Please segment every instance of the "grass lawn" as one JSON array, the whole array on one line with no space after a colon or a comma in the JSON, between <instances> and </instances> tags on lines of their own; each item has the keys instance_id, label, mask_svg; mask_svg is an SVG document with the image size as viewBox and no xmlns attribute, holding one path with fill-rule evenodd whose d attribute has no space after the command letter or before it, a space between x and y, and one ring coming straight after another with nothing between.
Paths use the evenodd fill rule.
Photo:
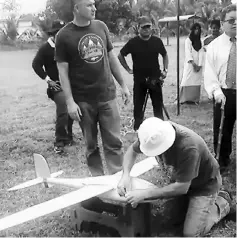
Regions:
<instances>
[{"instance_id":1,"label":"grass lawn","mask_svg":"<svg viewBox=\"0 0 237 238\"><path fill-rule=\"evenodd\" d=\"M0 62L1 66L0 75L0 179L0 218L24 209L31 206L51 199L73 190L57 186L47 189L40 185L15 192L7 192L7 189L26 180L33 179L35 175L32 153L39 153L47 158L52 173L62 169L65 173L63 177L84 177L89 175L84 154L84 144L78 123L74 123L73 129L76 145L66 148L67 155L62 156L53 154L55 111L55 104L46 97L46 83L38 78L30 66L36 50L26 50L24 51L5 51L0 53ZM203 90L200 106L181 106L181 113L178 117L175 101L177 92L176 73L176 39L170 39L170 46L166 46L170 60L168 76L163 86L164 102L172 121L179 123L192 129L204 138L212 152L213 151L212 140L213 136L212 127L212 104ZM50 237L61 236L89 236L85 234L80 234L73 229L69 219L71 209L69 208L1 232L0 236L46 236ZM178 236L179 234L175 226L170 226L164 223L169 220L168 206L166 201L162 200L156 203L153 210L153 236ZM230 170L230 174L223 178L223 186L229 189L236 202L236 166L235 159L236 155L235 140L234 135L232 157L233 161ZM236 225L234 221L224 220L213 228L208 236L221 236L232 237L236 235ZM160 169L155 169L141 177L159 185L167 183L168 177ZM132 104L125 107L122 102L119 88L118 90L118 98L121 111L122 127L128 126L132 115ZM121 65L121 71L132 92L132 76L127 74ZM181 39L180 54L180 67L182 72L184 53L184 39ZM146 112L147 117L152 115L151 105L149 100ZM123 137L125 150L129 144L128 140ZM118 54L120 48L116 47L114 52Z\"/></svg>"}]
</instances>

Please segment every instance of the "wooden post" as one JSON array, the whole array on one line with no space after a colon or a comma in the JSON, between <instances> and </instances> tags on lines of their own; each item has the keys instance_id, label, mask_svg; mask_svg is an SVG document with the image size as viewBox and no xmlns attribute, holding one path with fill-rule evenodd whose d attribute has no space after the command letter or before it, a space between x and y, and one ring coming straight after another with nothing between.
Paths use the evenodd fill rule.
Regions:
<instances>
[{"instance_id":1,"label":"wooden post","mask_svg":"<svg viewBox=\"0 0 237 238\"><path fill-rule=\"evenodd\" d=\"M167 22L167 46L169 46L169 22Z\"/></svg>"},{"instance_id":2,"label":"wooden post","mask_svg":"<svg viewBox=\"0 0 237 238\"><path fill-rule=\"evenodd\" d=\"M179 20L179 14L180 4L180 0L177 0L177 115L180 115L180 104L179 91L180 93L179 84L180 83L179 76L180 76L179 71L179 48L180 44L178 43L180 43L179 39L180 35L179 32L180 34L179 30L180 32L179 25L180 27Z\"/></svg>"}]
</instances>

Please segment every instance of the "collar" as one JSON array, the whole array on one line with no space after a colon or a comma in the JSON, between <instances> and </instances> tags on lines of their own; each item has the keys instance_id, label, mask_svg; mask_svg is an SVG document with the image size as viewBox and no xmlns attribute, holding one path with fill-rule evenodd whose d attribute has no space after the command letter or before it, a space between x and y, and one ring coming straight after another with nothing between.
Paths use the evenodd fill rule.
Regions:
<instances>
[{"instance_id":1,"label":"collar","mask_svg":"<svg viewBox=\"0 0 237 238\"><path fill-rule=\"evenodd\" d=\"M49 37L47 41L52 48L55 48L55 44L53 40L52 41L52 37L50 37L50 39Z\"/></svg>"},{"instance_id":2,"label":"collar","mask_svg":"<svg viewBox=\"0 0 237 238\"><path fill-rule=\"evenodd\" d=\"M230 35L229 37L224 31L223 35L226 39L231 41L232 42ZM237 36L235 36L235 40L237 37Z\"/></svg>"}]
</instances>

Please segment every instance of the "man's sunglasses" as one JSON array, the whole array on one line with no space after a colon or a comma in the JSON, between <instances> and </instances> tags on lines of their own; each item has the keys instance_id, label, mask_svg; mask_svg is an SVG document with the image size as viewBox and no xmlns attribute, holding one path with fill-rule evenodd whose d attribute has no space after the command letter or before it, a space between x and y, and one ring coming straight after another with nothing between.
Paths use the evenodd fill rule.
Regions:
<instances>
[{"instance_id":1,"label":"man's sunglasses","mask_svg":"<svg viewBox=\"0 0 237 238\"><path fill-rule=\"evenodd\" d=\"M151 27L151 25L146 25L141 27L143 29L150 29Z\"/></svg>"},{"instance_id":2,"label":"man's sunglasses","mask_svg":"<svg viewBox=\"0 0 237 238\"><path fill-rule=\"evenodd\" d=\"M236 19L232 18L234 19L229 19L224 21L224 22L228 22L228 23L233 25L236 21Z\"/></svg>"}]
</instances>

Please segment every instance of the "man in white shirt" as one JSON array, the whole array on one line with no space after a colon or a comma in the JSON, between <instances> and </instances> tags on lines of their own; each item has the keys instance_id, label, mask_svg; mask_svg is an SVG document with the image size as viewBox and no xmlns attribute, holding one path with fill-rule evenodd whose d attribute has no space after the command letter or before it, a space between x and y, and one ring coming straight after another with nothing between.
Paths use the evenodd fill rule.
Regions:
<instances>
[{"instance_id":1,"label":"man in white shirt","mask_svg":"<svg viewBox=\"0 0 237 238\"><path fill-rule=\"evenodd\" d=\"M222 171L224 171L230 163L230 156L232 149L232 135L234 126L236 119L236 4L232 4L223 9L221 16L221 22L224 33L209 44L206 56L206 63L204 73L204 86L210 98L213 98L215 103L214 106L214 147L215 153L217 152L218 136L221 117L221 107L224 108L224 112L225 118L223 128L223 132L220 151L219 163Z\"/></svg>"}]
</instances>

